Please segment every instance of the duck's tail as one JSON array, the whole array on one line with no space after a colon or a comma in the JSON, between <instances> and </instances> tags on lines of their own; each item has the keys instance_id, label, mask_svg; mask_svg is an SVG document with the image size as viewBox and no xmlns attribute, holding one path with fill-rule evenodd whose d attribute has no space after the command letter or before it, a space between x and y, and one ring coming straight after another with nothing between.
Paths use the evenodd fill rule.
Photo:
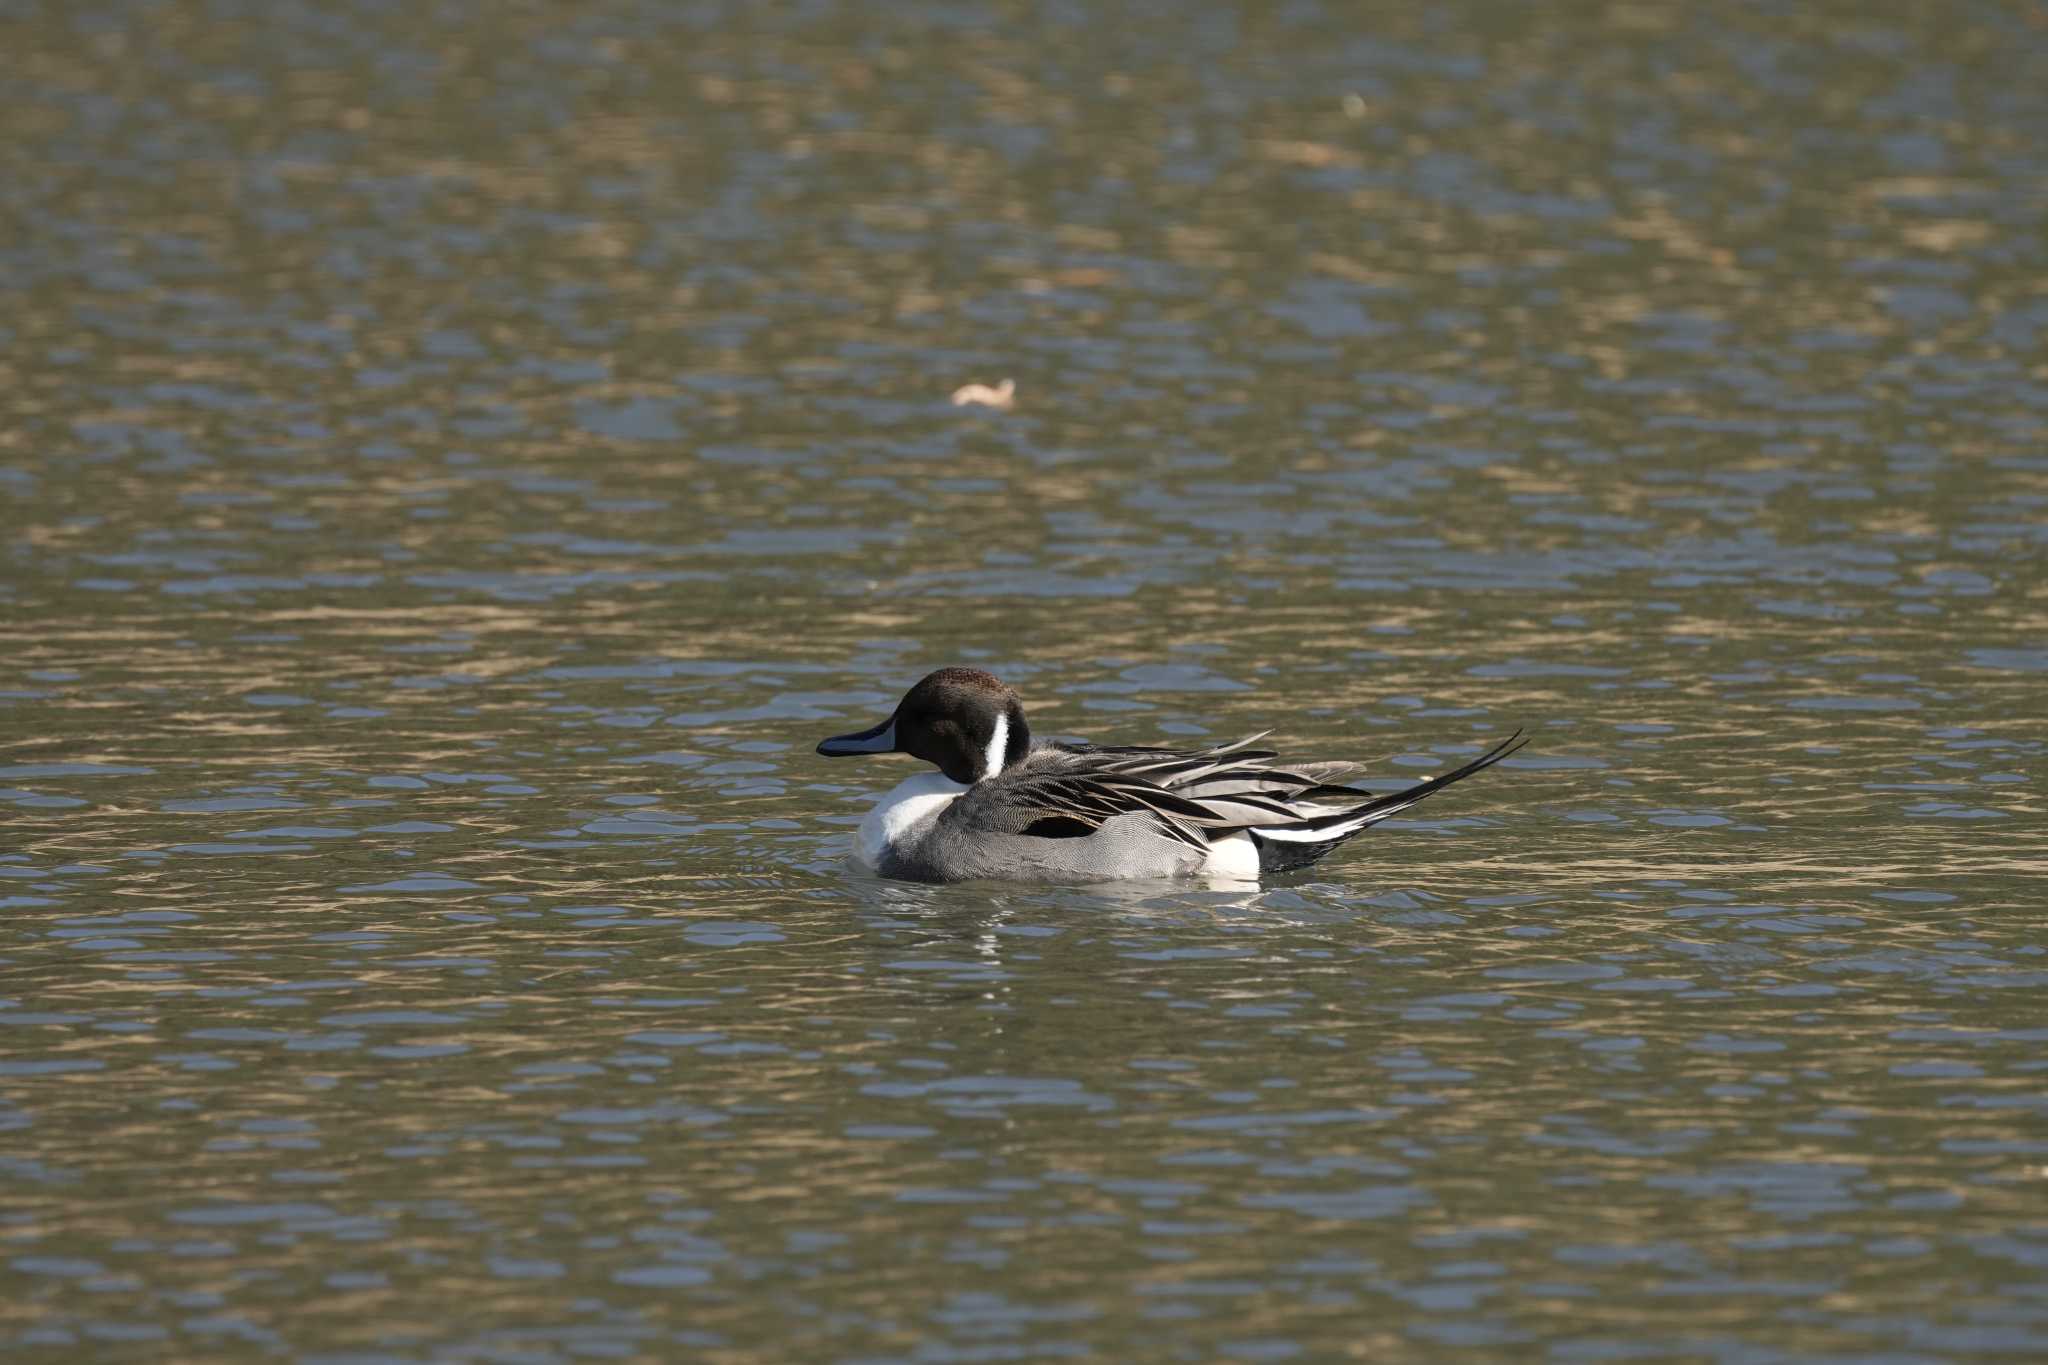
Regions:
<instances>
[{"instance_id":1,"label":"duck's tail","mask_svg":"<svg viewBox=\"0 0 2048 1365\"><path fill-rule=\"evenodd\" d=\"M1497 763L1521 749L1528 742L1520 730L1480 756L1452 770L1393 793L1377 794L1348 786L1322 785L1300 793L1300 798L1325 805L1340 802L1351 802L1343 809L1298 820L1251 827L1246 830L1258 850L1262 875L1292 870L1313 864L1345 841L1366 828L1410 808L1441 789Z\"/></svg>"}]
</instances>

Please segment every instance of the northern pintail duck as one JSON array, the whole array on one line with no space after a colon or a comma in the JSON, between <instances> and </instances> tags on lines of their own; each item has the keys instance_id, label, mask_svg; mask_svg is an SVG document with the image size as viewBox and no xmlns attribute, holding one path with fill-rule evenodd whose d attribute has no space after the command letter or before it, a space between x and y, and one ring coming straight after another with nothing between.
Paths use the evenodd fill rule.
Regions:
<instances>
[{"instance_id":1,"label":"northern pintail duck","mask_svg":"<svg viewBox=\"0 0 2048 1365\"><path fill-rule=\"evenodd\" d=\"M911 688L888 718L871 729L823 740L816 750L824 756L906 752L940 769L910 778L888 793L859 826L860 860L885 877L933 883L980 879L1083 881L1199 875L1246 880L1310 865L1358 832L1511 755L1522 744L1521 731L1461 766L1395 793L1376 793L1338 783L1359 765L1337 762L1274 763L1274 752L1249 747L1263 735L1196 751L1034 742L1015 691L978 668L949 667L931 673Z\"/></svg>"}]
</instances>

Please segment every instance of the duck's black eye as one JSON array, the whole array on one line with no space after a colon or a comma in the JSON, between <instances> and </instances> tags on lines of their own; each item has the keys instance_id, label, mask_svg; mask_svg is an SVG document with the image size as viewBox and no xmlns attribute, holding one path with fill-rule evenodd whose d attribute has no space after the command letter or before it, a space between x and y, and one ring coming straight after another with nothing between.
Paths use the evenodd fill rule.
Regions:
<instances>
[{"instance_id":1,"label":"duck's black eye","mask_svg":"<svg viewBox=\"0 0 2048 1365\"><path fill-rule=\"evenodd\" d=\"M1052 815L1039 818L1023 829L1022 834L1027 837L1058 838L1085 837L1096 832L1096 826L1081 818L1064 815Z\"/></svg>"}]
</instances>

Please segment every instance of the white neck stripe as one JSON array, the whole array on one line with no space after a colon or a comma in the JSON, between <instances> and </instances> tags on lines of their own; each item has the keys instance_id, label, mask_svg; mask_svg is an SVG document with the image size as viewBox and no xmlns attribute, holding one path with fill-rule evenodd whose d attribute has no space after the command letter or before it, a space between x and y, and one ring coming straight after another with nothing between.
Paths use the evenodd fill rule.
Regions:
<instances>
[{"instance_id":1,"label":"white neck stripe","mask_svg":"<svg viewBox=\"0 0 2048 1365\"><path fill-rule=\"evenodd\" d=\"M986 751L983 770L977 780L994 776L1002 770L1006 754L1009 729L1007 714L998 714L993 733Z\"/></svg>"}]
</instances>

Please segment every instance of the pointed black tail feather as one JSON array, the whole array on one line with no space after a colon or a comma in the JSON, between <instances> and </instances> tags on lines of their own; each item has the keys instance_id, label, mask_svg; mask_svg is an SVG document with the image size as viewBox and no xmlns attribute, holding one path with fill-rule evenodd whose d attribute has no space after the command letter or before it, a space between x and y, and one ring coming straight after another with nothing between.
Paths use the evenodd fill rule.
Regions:
<instances>
[{"instance_id":1,"label":"pointed black tail feather","mask_svg":"<svg viewBox=\"0 0 2048 1365\"><path fill-rule=\"evenodd\" d=\"M1363 815L1383 818L1409 806L1462 779L1490 767L1517 752L1529 742L1520 728L1485 753L1452 770L1400 791L1377 797L1345 812L1347 818ZM1359 791L1354 788L1332 788L1353 794ZM1306 794L1310 800L1315 798L1312 791Z\"/></svg>"},{"instance_id":2,"label":"pointed black tail feather","mask_svg":"<svg viewBox=\"0 0 2048 1365\"><path fill-rule=\"evenodd\" d=\"M1312 864L1355 834L1410 807L1447 786L1491 766L1514 754L1529 742L1519 728L1512 735L1478 757L1454 769L1397 792L1378 795L1342 811L1293 823L1283 830L1270 827L1248 830L1260 854L1261 873L1288 871ZM1332 786L1302 792L1306 799L1354 797L1369 795L1356 788Z\"/></svg>"}]
</instances>

